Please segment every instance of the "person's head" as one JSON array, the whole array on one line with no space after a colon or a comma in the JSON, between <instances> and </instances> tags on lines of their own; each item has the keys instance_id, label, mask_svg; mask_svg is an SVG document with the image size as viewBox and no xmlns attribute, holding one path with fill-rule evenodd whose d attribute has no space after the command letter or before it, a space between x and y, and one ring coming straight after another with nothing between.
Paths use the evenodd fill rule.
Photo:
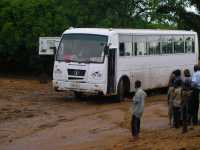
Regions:
<instances>
[{"instance_id":1,"label":"person's head","mask_svg":"<svg viewBox=\"0 0 200 150\"><path fill-rule=\"evenodd\" d=\"M173 71L170 76L171 81L172 80L175 79L176 75L175 77L175 71Z\"/></svg>"},{"instance_id":2,"label":"person's head","mask_svg":"<svg viewBox=\"0 0 200 150\"><path fill-rule=\"evenodd\" d=\"M194 65L194 72L197 72L199 70L199 66L198 65Z\"/></svg>"},{"instance_id":3,"label":"person's head","mask_svg":"<svg viewBox=\"0 0 200 150\"><path fill-rule=\"evenodd\" d=\"M135 83L135 87L136 89L141 87L141 81L137 80Z\"/></svg>"},{"instance_id":4,"label":"person's head","mask_svg":"<svg viewBox=\"0 0 200 150\"><path fill-rule=\"evenodd\" d=\"M183 86L182 85L182 80L176 80L175 85L176 88L179 87Z\"/></svg>"},{"instance_id":5,"label":"person's head","mask_svg":"<svg viewBox=\"0 0 200 150\"><path fill-rule=\"evenodd\" d=\"M178 69L174 71L175 77L180 77L181 75L181 71L182 70Z\"/></svg>"},{"instance_id":6,"label":"person's head","mask_svg":"<svg viewBox=\"0 0 200 150\"><path fill-rule=\"evenodd\" d=\"M174 70L171 74L171 77L174 77L175 76L175 72Z\"/></svg>"},{"instance_id":7,"label":"person's head","mask_svg":"<svg viewBox=\"0 0 200 150\"><path fill-rule=\"evenodd\" d=\"M184 76L187 77L191 77L191 75L189 69L185 69L184 72Z\"/></svg>"}]
</instances>

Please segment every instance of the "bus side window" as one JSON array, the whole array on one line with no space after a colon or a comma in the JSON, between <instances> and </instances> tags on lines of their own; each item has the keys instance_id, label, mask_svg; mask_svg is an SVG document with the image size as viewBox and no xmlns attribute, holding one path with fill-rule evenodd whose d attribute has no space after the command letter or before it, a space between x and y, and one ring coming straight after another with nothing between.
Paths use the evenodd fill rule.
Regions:
<instances>
[{"instance_id":1,"label":"bus side window","mask_svg":"<svg viewBox=\"0 0 200 150\"><path fill-rule=\"evenodd\" d=\"M123 43L119 43L119 50L120 56L124 56L125 54L125 44Z\"/></svg>"},{"instance_id":2,"label":"bus side window","mask_svg":"<svg viewBox=\"0 0 200 150\"><path fill-rule=\"evenodd\" d=\"M133 55L135 56L139 56L148 55L147 46L147 41L146 36L140 35L135 35L137 36L133 36Z\"/></svg>"},{"instance_id":3,"label":"bus side window","mask_svg":"<svg viewBox=\"0 0 200 150\"><path fill-rule=\"evenodd\" d=\"M136 44L137 48L136 46L137 54L137 55L141 55L139 56L143 55L147 55L146 47L146 43L142 42L137 42Z\"/></svg>"},{"instance_id":4,"label":"bus side window","mask_svg":"<svg viewBox=\"0 0 200 150\"><path fill-rule=\"evenodd\" d=\"M120 56L131 56L132 54L132 43L130 42L122 42L124 43L121 42L119 46L120 52Z\"/></svg>"},{"instance_id":5,"label":"bus side window","mask_svg":"<svg viewBox=\"0 0 200 150\"><path fill-rule=\"evenodd\" d=\"M174 44L174 53L184 53L184 37L182 36L174 36L174 41L175 39Z\"/></svg>"},{"instance_id":6,"label":"bus side window","mask_svg":"<svg viewBox=\"0 0 200 150\"><path fill-rule=\"evenodd\" d=\"M147 46L149 51L149 55L159 55L161 53L160 50L160 44L159 40L155 39L157 40L152 41L154 40L147 42Z\"/></svg>"},{"instance_id":7,"label":"bus side window","mask_svg":"<svg viewBox=\"0 0 200 150\"><path fill-rule=\"evenodd\" d=\"M194 37L190 36L185 36L185 53L194 53Z\"/></svg>"},{"instance_id":8,"label":"bus side window","mask_svg":"<svg viewBox=\"0 0 200 150\"><path fill-rule=\"evenodd\" d=\"M132 56L132 42L125 42L125 56Z\"/></svg>"},{"instance_id":9,"label":"bus side window","mask_svg":"<svg viewBox=\"0 0 200 150\"><path fill-rule=\"evenodd\" d=\"M162 36L161 38L162 44L161 42L162 48L162 54L172 54L173 52L173 40L171 36Z\"/></svg>"}]
</instances>

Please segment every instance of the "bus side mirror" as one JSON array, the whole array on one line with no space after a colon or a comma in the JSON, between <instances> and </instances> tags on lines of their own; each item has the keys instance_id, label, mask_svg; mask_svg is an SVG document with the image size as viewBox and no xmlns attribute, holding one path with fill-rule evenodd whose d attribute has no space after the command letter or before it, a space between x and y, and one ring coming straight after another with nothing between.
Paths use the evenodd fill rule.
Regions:
<instances>
[{"instance_id":1,"label":"bus side mirror","mask_svg":"<svg viewBox=\"0 0 200 150\"><path fill-rule=\"evenodd\" d=\"M109 50L109 46L106 45L104 49L104 54L107 55L108 55Z\"/></svg>"}]
</instances>

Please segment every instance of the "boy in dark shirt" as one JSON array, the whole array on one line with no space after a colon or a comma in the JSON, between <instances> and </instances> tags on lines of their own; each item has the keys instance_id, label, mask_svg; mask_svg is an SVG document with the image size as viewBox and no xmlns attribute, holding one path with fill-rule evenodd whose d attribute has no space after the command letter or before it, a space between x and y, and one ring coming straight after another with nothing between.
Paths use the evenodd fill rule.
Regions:
<instances>
[{"instance_id":1,"label":"boy in dark shirt","mask_svg":"<svg viewBox=\"0 0 200 150\"><path fill-rule=\"evenodd\" d=\"M188 112L189 108L189 103L191 103L192 93L193 92L191 86L190 82L186 82L188 81L184 82L181 94L181 112L182 120L183 124L182 122L183 127L182 129L182 133L186 133L187 132L188 120L190 120L189 111Z\"/></svg>"},{"instance_id":2,"label":"boy in dark shirt","mask_svg":"<svg viewBox=\"0 0 200 150\"><path fill-rule=\"evenodd\" d=\"M182 99L181 101L182 96L181 98L182 86L181 88L182 84L182 80L177 80L176 83L175 88L172 94L173 99L172 101L173 105L172 103L173 107L173 114L174 124L175 128L179 128L181 124L181 103Z\"/></svg>"}]
</instances>

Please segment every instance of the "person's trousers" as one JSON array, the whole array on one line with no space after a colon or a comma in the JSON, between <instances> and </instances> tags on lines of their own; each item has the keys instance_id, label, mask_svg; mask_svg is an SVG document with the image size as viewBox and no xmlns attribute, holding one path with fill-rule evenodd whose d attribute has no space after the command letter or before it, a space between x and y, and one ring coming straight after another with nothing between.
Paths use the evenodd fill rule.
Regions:
<instances>
[{"instance_id":1,"label":"person's trousers","mask_svg":"<svg viewBox=\"0 0 200 150\"><path fill-rule=\"evenodd\" d=\"M199 91L196 87L193 91L192 106L192 111L193 109L192 114L192 121L193 125L197 125L198 123L198 117L199 103Z\"/></svg>"},{"instance_id":2,"label":"person's trousers","mask_svg":"<svg viewBox=\"0 0 200 150\"><path fill-rule=\"evenodd\" d=\"M181 111L180 107L173 107L173 114L174 124L175 128L179 128L181 123Z\"/></svg>"},{"instance_id":3,"label":"person's trousers","mask_svg":"<svg viewBox=\"0 0 200 150\"><path fill-rule=\"evenodd\" d=\"M140 118L135 116L136 115L132 115L131 126L132 132L132 136L134 136L135 137L136 135L137 137L140 131Z\"/></svg>"},{"instance_id":4,"label":"person's trousers","mask_svg":"<svg viewBox=\"0 0 200 150\"><path fill-rule=\"evenodd\" d=\"M172 126L173 118L173 106L172 102L169 102L168 109L168 113L169 121L169 125Z\"/></svg>"},{"instance_id":5,"label":"person's trousers","mask_svg":"<svg viewBox=\"0 0 200 150\"><path fill-rule=\"evenodd\" d=\"M187 132L188 120L188 110L186 105L181 107L183 108L181 109L182 113L181 112L182 116L182 123L183 127L182 132L184 132L182 133Z\"/></svg>"}]
</instances>

